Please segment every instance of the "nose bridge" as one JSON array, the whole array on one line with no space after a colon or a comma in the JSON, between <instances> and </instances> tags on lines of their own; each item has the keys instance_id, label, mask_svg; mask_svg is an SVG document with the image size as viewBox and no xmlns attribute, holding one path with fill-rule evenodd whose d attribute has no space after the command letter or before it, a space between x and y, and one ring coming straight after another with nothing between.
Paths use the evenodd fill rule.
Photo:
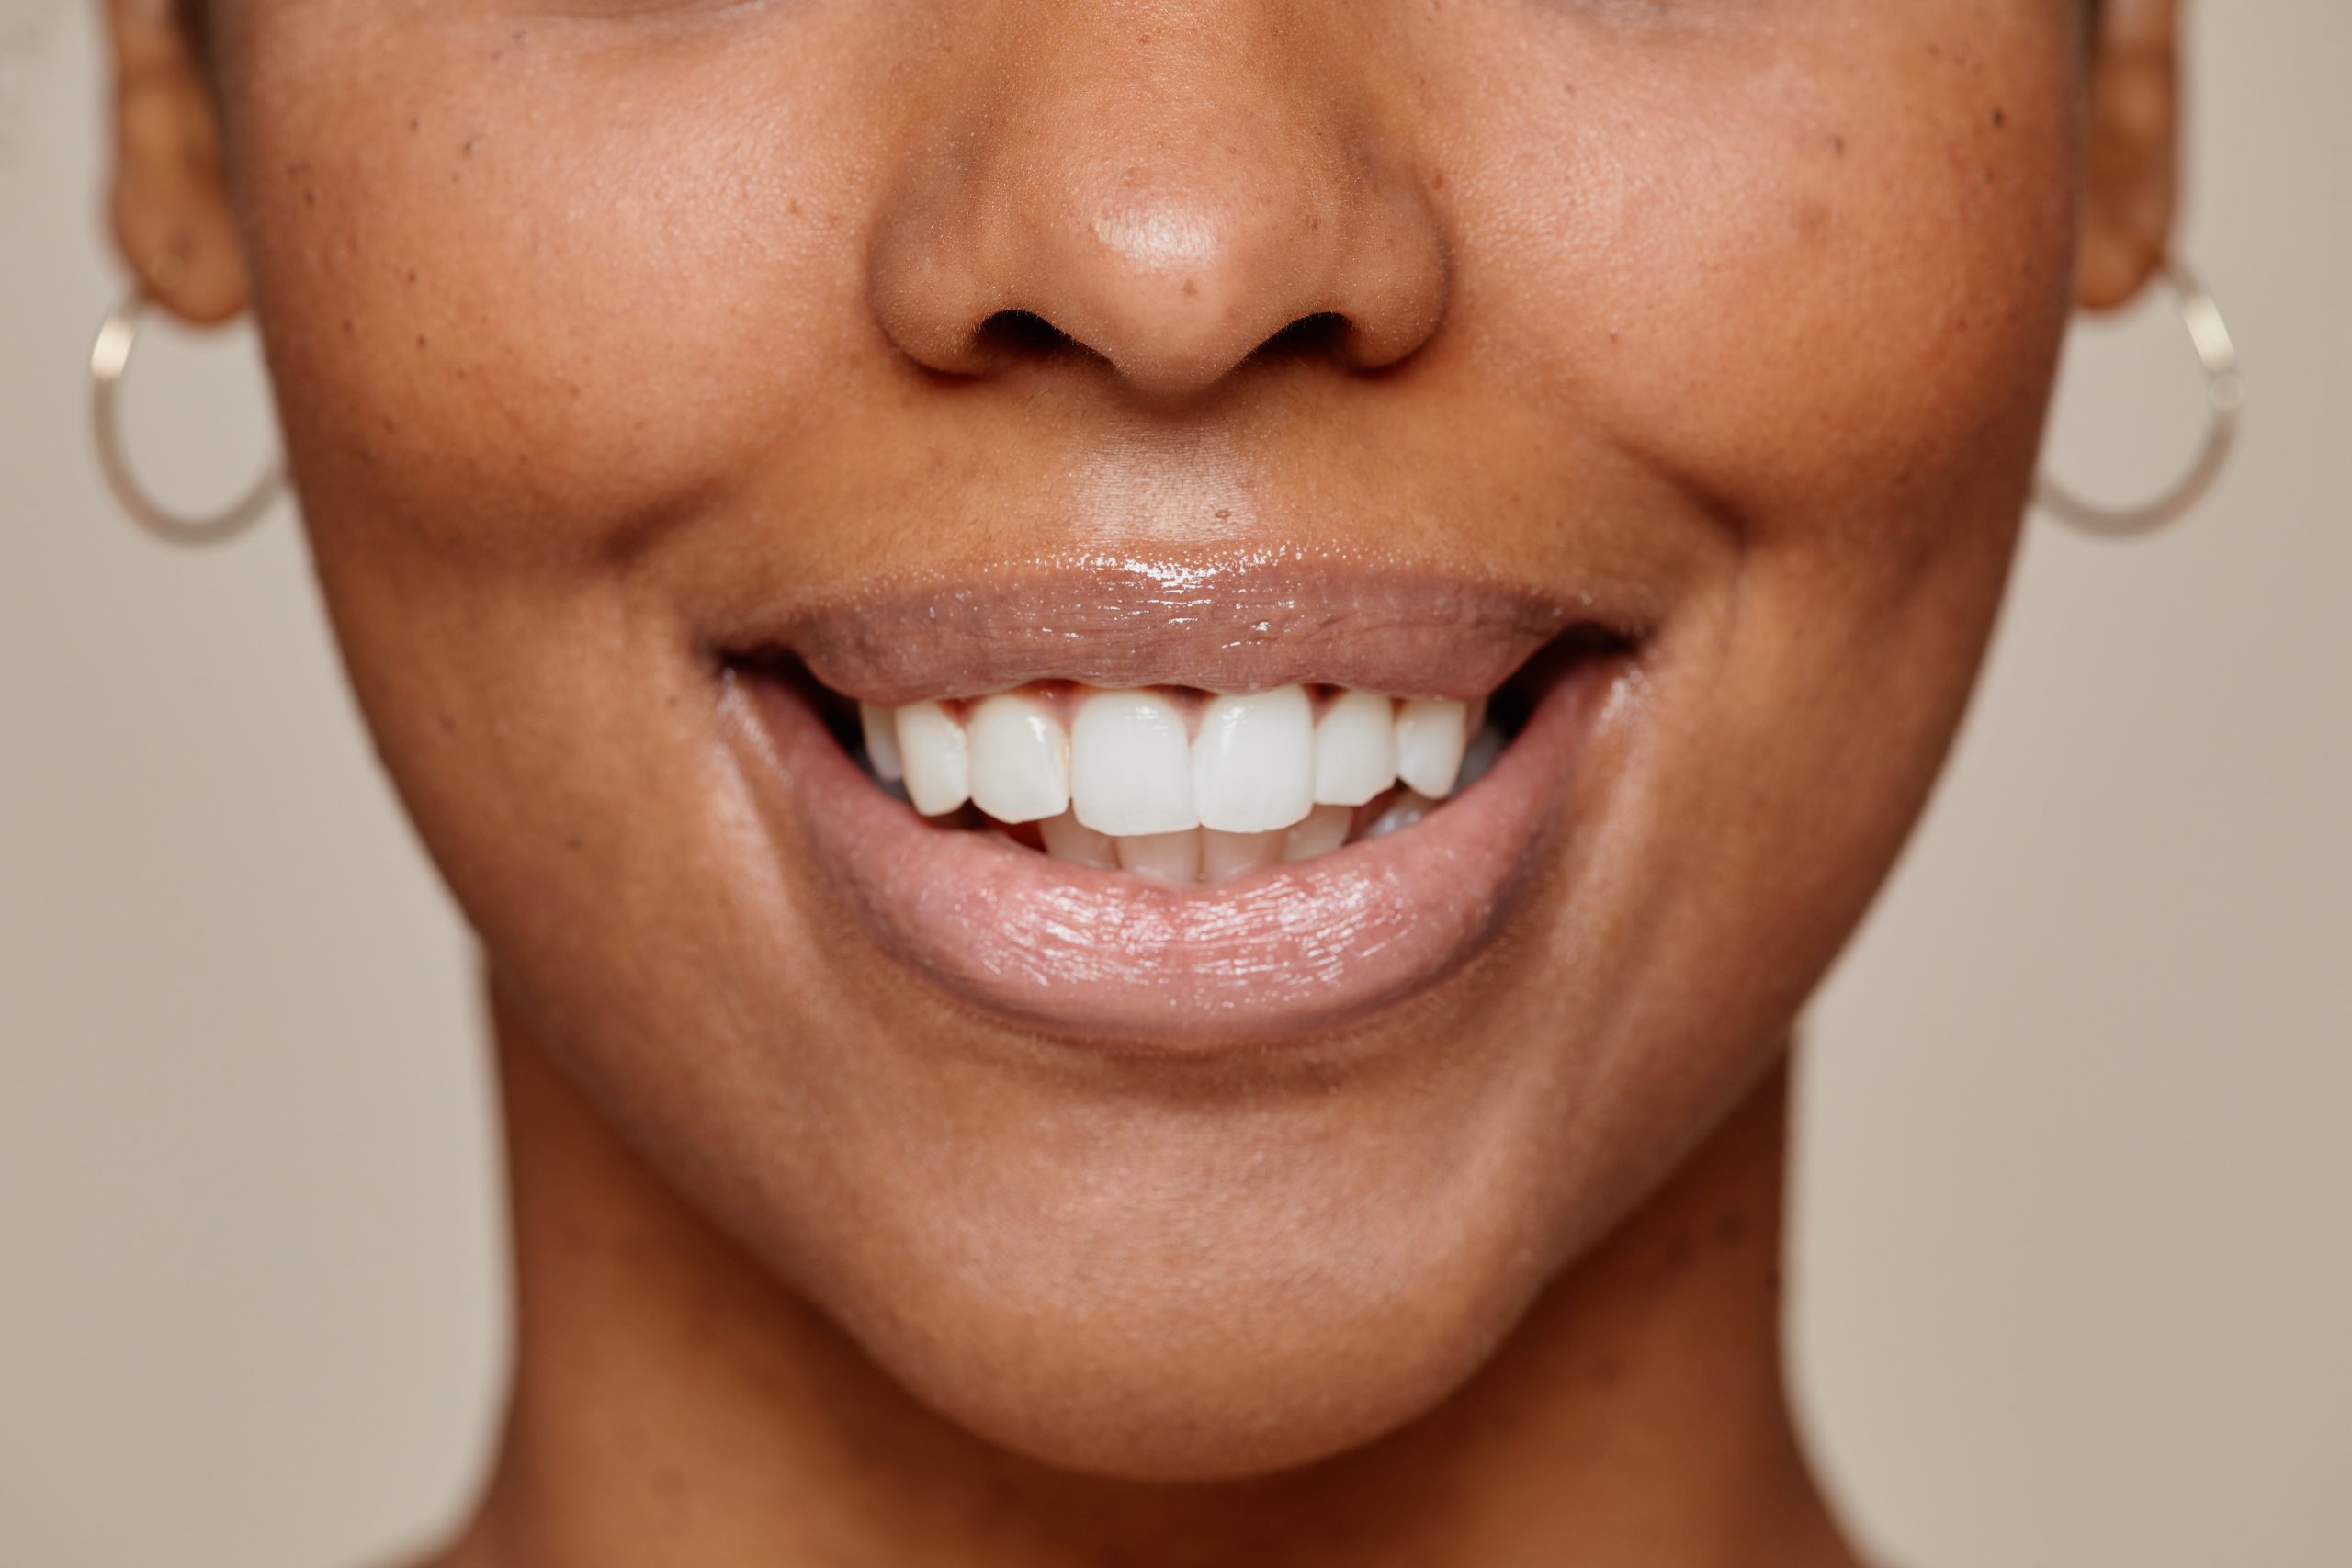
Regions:
<instances>
[{"instance_id":1,"label":"nose bridge","mask_svg":"<svg viewBox=\"0 0 2352 1568\"><path fill-rule=\"evenodd\" d=\"M1099 355L1133 386L1154 396L1181 396L1211 386L1272 335L1307 316L1340 317L1349 358L1372 365L1399 359L1428 334L1443 306L1443 244L1400 150L1386 146L1346 72L1332 63L1345 19L1317 27L1280 0L1163 0L1159 5L1074 4L1003 32L985 61L967 59L952 102L951 155L914 159L876 233L872 297L887 332L911 355L938 368L976 372L991 362L983 323L1008 311L1033 314Z\"/></svg>"}]
</instances>

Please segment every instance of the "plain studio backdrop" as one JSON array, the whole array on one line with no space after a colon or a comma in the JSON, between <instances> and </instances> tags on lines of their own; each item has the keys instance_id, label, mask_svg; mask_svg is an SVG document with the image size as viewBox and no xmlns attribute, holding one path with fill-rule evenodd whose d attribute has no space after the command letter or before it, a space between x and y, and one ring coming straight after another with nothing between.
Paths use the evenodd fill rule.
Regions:
<instances>
[{"instance_id":1,"label":"plain studio backdrop","mask_svg":"<svg viewBox=\"0 0 2352 1568\"><path fill-rule=\"evenodd\" d=\"M2118 547L2032 521L2012 601L1953 769L1886 897L1812 1012L1802 1056L1789 1342L1811 1444L1847 1514L1887 1563L1920 1568L2339 1568L2352 1561L2352 312L2351 7L2330 0L2233 0L2195 6L2185 256L2206 274L2240 338L2251 395L2245 442L2218 493L2170 534ZM468 939L399 816L342 686L289 513L220 551L177 552L142 537L108 503L88 454L84 370L90 333L122 284L102 236L102 63L91 0L0 0L0 1564L32 1568L351 1568L421 1544L468 1499L495 1420L506 1333L492 1122ZM2199 429L2199 378L2177 320L2160 300L2109 327L2077 329L2060 393L2052 462L2077 488L2118 500L2160 488ZM228 497L270 456L272 434L251 333L151 335L129 379L126 434L151 487L190 509Z\"/></svg>"}]
</instances>

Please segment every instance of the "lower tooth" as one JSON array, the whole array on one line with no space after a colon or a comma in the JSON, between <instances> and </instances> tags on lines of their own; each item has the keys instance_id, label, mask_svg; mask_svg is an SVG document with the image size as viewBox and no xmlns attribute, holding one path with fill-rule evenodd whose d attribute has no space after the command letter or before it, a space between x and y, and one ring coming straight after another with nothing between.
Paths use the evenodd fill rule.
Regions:
<instances>
[{"instance_id":1,"label":"lower tooth","mask_svg":"<svg viewBox=\"0 0 2352 1568\"><path fill-rule=\"evenodd\" d=\"M1417 824L1438 803L1409 790L1398 792L1362 835L1364 840L1377 838Z\"/></svg>"},{"instance_id":2,"label":"lower tooth","mask_svg":"<svg viewBox=\"0 0 2352 1568\"><path fill-rule=\"evenodd\" d=\"M1120 837L1115 840L1117 858L1121 868L1150 879L1175 884L1189 884L1197 880L1201 863L1201 832L1197 829L1170 833Z\"/></svg>"},{"instance_id":3,"label":"lower tooth","mask_svg":"<svg viewBox=\"0 0 2352 1568\"><path fill-rule=\"evenodd\" d=\"M1210 883L1228 881L1278 863L1282 857L1284 832L1232 833L1213 829L1201 829L1201 880Z\"/></svg>"},{"instance_id":4,"label":"lower tooth","mask_svg":"<svg viewBox=\"0 0 2352 1568\"><path fill-rule=\"evenodd\" d=\"M1345 843L1354 813L1351 807L1327 804L1317 807L1306 818L1284 831L1282 857L1285 863L1295 863L1336 851Z\"/></svg>"},{"instance_id":5,"label":"lower tooth","mask_svg":"<svg viewBox=\"0 0 2352 1568\"><path fill-rule=\"evenodd\" d=\"M1067 812L1039 822L1039 830L1047 853L1054 859L1103 868L1116 868L1119 863L1116 840L1107 835L1102 834L1078 821L1074 813Z\"/></svg>"}]
</instances>

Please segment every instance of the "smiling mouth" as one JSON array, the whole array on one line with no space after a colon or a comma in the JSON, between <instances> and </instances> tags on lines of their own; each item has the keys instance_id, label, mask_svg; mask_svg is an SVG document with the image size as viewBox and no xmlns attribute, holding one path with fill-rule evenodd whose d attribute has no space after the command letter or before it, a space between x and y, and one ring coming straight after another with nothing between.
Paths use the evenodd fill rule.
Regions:
<instances>
[{"instance_id":1,"label":"smiling mouth","mask_svg":"<svg viewBox=\"0 0 2352 1568\"><path fill-rule=\"evenodd\" d=\"M1042 682L974 699L928 699L891 708L854 702L787 666L767 663L768 674L797 683L834 738L880 790L936 824L982 833L1070 864L1120 871L1166 884L1224 884L1275 865L1297 863L1408 828L1488 772L1521 728L1540 690L1535 679L1508 683L1490 699L1398 698L1352 688L1294 683L1246 694L1167 687L1107 691L1072 682Z\"/></svg>"},{"instance_id":2,"label":"smiling mouth","mask_svg":"<svg viewBox=\"0 0 2352 1568\"><path fill-rule=\"evenodd\" d=\"M812 931L853 930L943 990L1033 1031L1186 1051L1300 1036L1354 1022L1462 969L1514 915L1573 795L1594 719L1643 644L1634 612L1395 574L1277 561L1182 576L1119 561L865 599L748 636L722 658L743 766L759 804L785 862L811 864Z\"/></svg>"}]
</instances>

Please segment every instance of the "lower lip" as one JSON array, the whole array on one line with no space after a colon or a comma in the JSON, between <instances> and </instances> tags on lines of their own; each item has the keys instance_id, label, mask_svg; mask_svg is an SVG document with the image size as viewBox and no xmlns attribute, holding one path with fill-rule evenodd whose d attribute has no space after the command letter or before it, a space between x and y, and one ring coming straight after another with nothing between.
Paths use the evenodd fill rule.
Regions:
<instances>
[{"instance_id":1,"label":"lower lip","mask_svg":"<svg viewBox=\"0 0 2352 1568\"><path fill-rule=\"evenodd\" d=\"M1181 887L1055 860L975 831L934 826L876 787L790 684L744 671L735 676L756 722L748 760L772 820L794 824L823 886L883 952L940 989L1018 1028L1080 1042L1191 1055L1297 1040L1357 1024L1461 973L1519 910L1555 829L1615 663L1602 660L1571 665L1544 694L1525 728L1486 776L1410 828L1223 885Z\"/></svg>"}]
</instances>

